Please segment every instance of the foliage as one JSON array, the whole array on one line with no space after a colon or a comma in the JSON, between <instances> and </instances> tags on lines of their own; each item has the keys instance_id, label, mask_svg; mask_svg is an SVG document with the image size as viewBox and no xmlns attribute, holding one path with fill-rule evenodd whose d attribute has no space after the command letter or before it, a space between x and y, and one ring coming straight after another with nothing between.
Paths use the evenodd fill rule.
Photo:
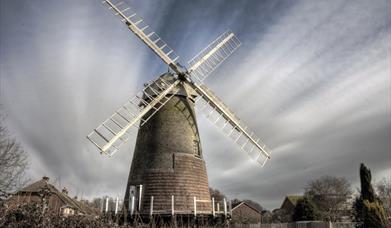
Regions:
<instances>
[{"instance_id":1,"label":"foliage","mask_svg":"<svg viewBox=\"0 0 391 228\"><path fill-rule=\"evenodd\" d=\"M387 227L387 224L386 215L383 207L380 202L376 200L373 202L369 202L368 200L364 200L363 203L364 207L363 208L363 212L364 218L363 216L364 227L369 227L367 228L374 227L372 228L381 227Z\"/></svg>"},{"instance_id":2,"label":"foliage","mask_svg":"<svg viewBox=\"0 0 391 228\"><path fill-rule=\"evenodd\" d=\"M97 217L81 215L74 215L66 217L44 211L42 204L34 203L30 203L28 204L22 204L17 206L16 208L8 209L4 207L0 209L0 227L47 227L51 228L74 227L118 227L118 225L112 222L108 219L104 217Z\"/></svg>"},{"instance_id":3,"label":"foliage","mask_svg":"<svg viewBox=\"0 0 391 228\"><path fill-rule=\"evenodd\" d=\"M215 202L222 202L225 198L226 200L226 197L224 193L217 189L209 188L210 194L212 199L213 197L215 200Z\"/></svg>"},{"instance_id":4,"label":"foliage","mask_svg":"<svg viewBox=\"0 0 391 228\"><path fill-rule=\"evenodd\" d=\"M319 210L323 219L334 222L341 220L342 217L348 215L350 207L346 205L348 205L348 201L352 194L351 186L345 177L324 176L320 178L310 181L305 189L305 195L310 198L315 204Z\"/></svg>"},{"instance_id":5,"label":"foliage","mask_svg":"<svg viewBox=\"0 0 391 228\"><path fill-rule=\"evenodd\" d=\"M22 187L25 183L24 178L24 174L28 164L27 160L27 156L21 145L13 138L10 135L8 131L4 126L0 125L0 190L4 192L8 192L13 191L17 188ZM2 116L0 120L1 121Z\"/></svg>"},{"instance_id":6,"label":"foliage","mask_svg":"<svg viewBox=\"0 0 391 228\"><path fill-rule=\"evenodd\" d=\"M275 223L283 223L287 222L291 220L291 216L289 215L285 209L276 209L272 211L272 222Z\"/></svg>"},{"instance_id":7,"label":"foliage","mask_svg":"<svg viewBox=\"0 0 391 228\"><path fill-rule=\"evenodd\" d=\"M298 200L297 204L294 210L293 219L295 221L315 221L320 219L320 214L316 206L308 197L304 197L304 198Z\"/></svg>"},{"instance_id":8,"label":"foliage","mask_svg":"<svg viewBox=\"0 0 391 228\"><path fill-rule=\"evenodd\" d=\"M383 207L382 203L376 196L371 183L371 171L363 164L361 164L360 167L361 195L356 200L354 204L354 210L355 220L360 223L362 227L369 228L387 227L387 223L386 214Z\"/></svg>"},{"instance_id":9,"label":"foliage","mask_svg":"<svg viewBox=\"0 0 391 228\"><path fill-rule=\"evenodd\" d=\"M364 204L363 200L360 195L359 197L356 197L354 201L352 207L353 205L353 213L352 213L354 218L352 219L359 224L362 224L363 222L364 214L363 212Z\"/></svg>"},{"instance_id":10,"label":"foliage","mask_svg":"<svg viewBox=\"0 0 391 228\"><path fill-rule=\"evenodd\" d=\"M383 204L383 206L387 215L389 215L386 217L391 217L391 178L385 179L387 178L385 178L376 184L376 190L378 197L381 201Z\"/></svg>"},{"instance_id":11,"label":"foliage","mask_svg":"<svg viewBox=\"0 0 391 228\"><path fill-rule=\"evenodd\" d=\"M362 163L361 162L360 168L360 172L361 190L361 196L363 200L367 200L370 202L374 202L375 200L375 193L372 186L371 181L371 171Z\"/></svg>"},{"instance_id":12,"label":"foliage","mask_svg":"<svg viewBox=\"0 0 391 228\"><path fill-rule=\"evenodd\" d=\"M254 201L246 199L244 199L243 202L247 203L247 204L256 209L260 212L263 210L263 207L258 203Z\"/></svg>"},{"instance_id":13,"label":"foliage","mask_svg":"<svg viewBox=\"0 0 391 228\"><path fill-rule=\"evenodd\" d=\"M268 224L273 223L273 213L271 211L267 210L264 210L261 212L262 216L261 218L262 222L260 223Z\"/></svg>"}]
</instances>

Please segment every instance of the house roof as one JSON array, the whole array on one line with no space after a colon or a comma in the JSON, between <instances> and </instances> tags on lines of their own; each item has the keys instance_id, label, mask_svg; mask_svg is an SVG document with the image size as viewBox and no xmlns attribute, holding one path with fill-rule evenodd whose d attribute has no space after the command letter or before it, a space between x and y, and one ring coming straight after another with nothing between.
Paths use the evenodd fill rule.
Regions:
<instances>
[{"instance_id":1,"label":"house roof","mask_svg":"<svg viewBox=\"0 0 391 228\"><path fill-rule=\"evenodd\" d=\"M37 193L43 190L47 190L52 194L54 194L58 196L58 198L66 204L75 209L81 212L87 214L91 214L95 212L92 209L80 202L57 190L52 184L48 183L48 178L45 177L40 180L33 183L25 187L18 192L16 193Z\"/></svg>"},{"instance_id":2,"label":"house roof","mask_svg":"<svg viewBox=\"0 0 391 228\"><path fill-rule=\"evenodd\" d=\"M293 206L296 206L298 201L299 200L304 198L304 196L300 195L290 195L286 196L281 206L281 209L285 202L286 201L290 202Z\"/></svg>"},{"instance_id":3,"label":"house roof","mask_svg":"<svg viewBox=\"0 0 391 228\"><path fill-rule=\"evenodd\" d=\"M261 214L261 212L257 209L247 203L243 201L236 203L232 205L232 209L231 209L232 211L241 206L241 205L245 205L252 209L258 213Z\"/></svg>"},{"instance_id":4,"label":"house roof","mask_svg":"<svg viewBox=\"0 0 391 228\"><path fill-rule=\"evenodd\" d=\"M292 204L296 206L296 205L298 201L299 200L304 198L304 196L300 195L290 195L288 196L287 197L287 198Z\"/></svg>"}]
</instances>

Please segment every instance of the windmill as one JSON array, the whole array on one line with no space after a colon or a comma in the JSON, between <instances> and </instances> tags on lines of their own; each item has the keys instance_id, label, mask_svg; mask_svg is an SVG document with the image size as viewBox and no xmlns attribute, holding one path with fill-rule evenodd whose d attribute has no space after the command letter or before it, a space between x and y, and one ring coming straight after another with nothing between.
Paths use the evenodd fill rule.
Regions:
<instances>
[{"instance_id":1,"label":"windmill","mask_svg":"<svg viewBox=\"0 0 391 228\"><path fill-rule=\"evenodd\" d=\"M143 90L129 100L100 125L91 132L87 137L102 153L111 156L131 137L129 133L131 129L138 128L138 133L124 201L125 208L131 210L138 205L139 213L148 214L152 202L155 211L166 213L175 209L176 213L191 214L196 210L200 213L210 213L212 208L205 165L202 154L200 139L195 114L195 106L200 111L205 114L207 118L227 136L233 140L240 148L263 166L270 157L267 148L220 99L203 83L204 79L237 49L240 45L238 38L230 31L224 33L188 62L188 69L178 63L179 58L169 46L123 1L106 0L102 2L107 4L109 9L139 38L158 56L169 66L170 71L160 76L151 82L146 84ZM135 196L138 201L134 201Z\"/></svg>"}]
</instances>

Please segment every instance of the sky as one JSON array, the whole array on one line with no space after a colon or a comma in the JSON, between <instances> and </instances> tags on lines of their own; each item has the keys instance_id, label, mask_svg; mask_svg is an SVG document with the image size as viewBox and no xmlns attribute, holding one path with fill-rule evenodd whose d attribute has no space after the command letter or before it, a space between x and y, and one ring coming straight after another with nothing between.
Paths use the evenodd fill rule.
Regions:
<instances>
[{"instance_id":1,"label":"sky","mask_svg":"<svg viewBox=\"0 0 391 228\"><path fill-rule=\"evenodd\" d=\"M271 149L271 159L262 169L200 114L197 117L210 186L224 192L229 198L250 199L269 209L278 208L286 195L302 193L308 182L325 175L346 177L355 189L359 186L358 166L363 161L372 171L375 181L391 175L391 0L322 1L298 0L249 0L245 1L219 0L182 1L178 0L126 0L145 20L178 54L183 65L223 32L230 30L241 40L242 46L204 81ZM104 195L123 196L133 154L135 137L131 140L112 158L101 155L86 139L86 135L141 89L144 83L167 71L167 66L139 40L98 0L35 0L0 0L0 102L6 125L28 153L30 165L27 175L33 181L47 174L53 183L67 187L72 194L88 199Z\"/></svg>"}]
</instances>

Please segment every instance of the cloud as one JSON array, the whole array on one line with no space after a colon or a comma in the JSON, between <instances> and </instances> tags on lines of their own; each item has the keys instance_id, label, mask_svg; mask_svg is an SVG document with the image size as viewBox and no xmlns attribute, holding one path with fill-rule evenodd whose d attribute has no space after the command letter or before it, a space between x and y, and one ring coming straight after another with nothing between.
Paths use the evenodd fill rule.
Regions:
<instances>
[{"instance_id":1,"label":"cloud","mask_svg":"<svg viewBox=\"0 0 391 228\"><path fill-rule=\"evenodd\" d=\"M212 1L130 1L139 13L176 52L184 63L220 34L229 29L236 33L242 42L242 47L206 80L206 84L216 92L262 139L272 150L272 159L261 169L200 115L198 119L204 155L207 165L210 185L218 188L231 197L255 199L271 210L281 205L284 195L301 193L307 181L325 175L346 176L353 184L357 184L359 162L366 162L380 180L390 167L391 107L391 71L390 58L391 19L388 1L326 1L322 2L306 1ZM40 4L23 1L1 1L0 28L1 47L0 58L1 80L0 101L8 115L8 125L29 152L31 164L30 176L34 179L46 174L61 180L61 185L66 185L76 193L89 197L106 194L123 195L133 151L134 139L112 158L102 157L84 137L146 83L168 68L107 10L95 1L72 1L62 2L44 1Z\"/></svg>"}]
</instances>

